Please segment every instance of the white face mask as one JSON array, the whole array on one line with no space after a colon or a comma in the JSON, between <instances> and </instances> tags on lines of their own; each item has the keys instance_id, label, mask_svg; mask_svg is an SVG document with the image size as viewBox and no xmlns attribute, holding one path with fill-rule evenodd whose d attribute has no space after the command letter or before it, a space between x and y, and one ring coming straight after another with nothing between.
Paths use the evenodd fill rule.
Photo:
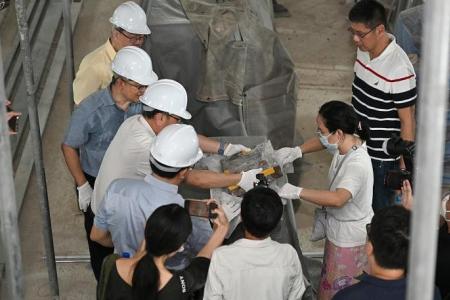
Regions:
<instances>
[{"instance_id":1,"label":"white face mask","mask_svg":"<svg viewBox=\"0 0 450 300\"><path fill-rule=\"evenodd\" d=\"M334 133L330 133L327 135L323 135L319 130L317 133L319 136L320 141L323 146L327 149L327 151L334 155L338 150L338 144L333 144L329 143L328 138Z\"/></svg>"},{"instance_id":2,"label":"white face mask","mask_svg":"<svg viewBox=\"0 0 450 300\"><path fill-rule=\"evenodd\" d=\"M447 195L441 202L442 207L441 208L441 215L446 221L450 221L450 218L446 218L448 217L446 216L450 214L450 210L447 209L447 203L449 200L450 195Z\"/></svg>"}]
</instances>

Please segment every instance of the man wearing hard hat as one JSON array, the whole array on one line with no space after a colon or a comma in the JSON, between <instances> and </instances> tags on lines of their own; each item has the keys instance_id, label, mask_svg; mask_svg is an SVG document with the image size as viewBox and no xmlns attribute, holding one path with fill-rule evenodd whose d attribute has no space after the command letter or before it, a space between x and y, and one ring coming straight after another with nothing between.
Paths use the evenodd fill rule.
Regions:
<instances>
[{"instance_id":1,"label":"man wearing hard hat","mask_svg":"<svg viewBox=\"0 0 450 300\"><path fill-rule=\"evenodd\" d=\"M199 139L193 127L189 125L179 124L172 124L164 128L156 137L150 148L149 158L152 172L143 179L116 179L109 187L103 200L99 205L91 233L91 239L105 246L114 246L115 252L121 255L126 254L131 256L135 254L144 238L144 231L147 218L152 214L155 209L163 205L174 203L184 206L184 200L178 192L178 187L184 182L192 166L202 158L203 153L199 146ZM197 223L193 222L195 228Z\"/></svg>"},{"instance_id":2,"label":"man wearing hard hat","mask_svg":"<svg viewBox=\"0 0 450 300\"><path fill-rule=\"evenodd\" d=\"M85 212L85 228L88 235L92 226L93 214L89 206L93 188L103 156L120 126L126 118L142 112L142 105L138 102L148 85L158 80L157 75L153 72L151 59L145 51L132 45L121 49L117 54L112 63L112 70L114 74L111 84L106 88L92 94L84 101L80 105L73 113L62 145L62 149L66 163L76 183L78 192L78 201L80 209ZM102 261L91 256L91 264L98 279ZM95 247L101 247L100 251L111 254L112 250L91 242L88 237L89 250L92 254Z\"/></svg>"},{"instance_id":3,"label":"man wearing hard hat","mask_svg":"<svg viewBox=\"0 0 450 300\"><path fill-rule=\"evenodd\" d=\"M142 114L131 117L122 124L105 154L99 170L91 202L92 211L96 214L97 209L110 183L119 178L129 178L142 179L151 172L148 150L155 138L166 126L177 123L182 119L189 120L192 115L186 110L187 102L187 94L183 86L174 80L162 79L150 85L140 99L143 105L143 110ZM245 181L252 181L252 171L244 172L244 174L228 174L218 173L206 170L191 170L186 175L186 183L202 188L214 188L225 187L238 184L246 186ZM221 143L198 134L200 148L205 152L222 154L226 156L231 156L241 151L249 151L250 149L242 145Z\"/></svg>"},{"instance_id":4,"label":"man wearing hard hat","mask_svg":"<svg viewBox=\"0 0 450 300\"><path fill-rule=\"evenodd\" d=\"M85 56L81 62L73 84L74 100L75 104L77 105L88 96L93 93L108 86L111 81L112 75L111 64L117 52L124 47L129 46L142 47L145 37L151 33L147 25L146 14L139 5L132 1L127 1L117 7L114 12L110 20L113 26L110 36L106 43Z\"/></svg>"}]
</instances>

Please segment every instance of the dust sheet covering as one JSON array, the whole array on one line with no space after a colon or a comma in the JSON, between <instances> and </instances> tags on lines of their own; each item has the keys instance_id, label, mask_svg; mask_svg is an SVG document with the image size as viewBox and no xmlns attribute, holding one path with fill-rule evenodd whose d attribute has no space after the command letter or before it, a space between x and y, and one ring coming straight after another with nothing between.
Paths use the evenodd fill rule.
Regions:
<instances>
[{"instance_id":1,"label":"dust sheet covering","mask_svg":"<svg viewBox=\"0 0 450 300\"><path fill-rule=\"evenodd\" d=\"M149 23L152 33L145 46L151 57L156 71L161 78L171 78L183 84L187 90L189 98L188 109L193 115L192 123L198 132L210 136L231 136L256 135L269 137L275 148L293 145L295 130L296 108L296 77L292 60L273 29L272 16L272 5L270 0L236 0L232 1L206 0L150 0L146 9Z\"/></svg>"}]
</instances>

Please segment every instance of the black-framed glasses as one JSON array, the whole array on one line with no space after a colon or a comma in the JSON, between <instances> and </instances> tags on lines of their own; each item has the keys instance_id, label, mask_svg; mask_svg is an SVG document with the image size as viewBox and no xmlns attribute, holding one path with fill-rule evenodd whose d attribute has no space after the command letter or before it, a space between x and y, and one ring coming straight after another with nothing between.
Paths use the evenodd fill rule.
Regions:
<instances>
[{"instance_id":1,"label":"black-framed glasses","mask_svg":"<svg viewBox=\"0 0 450 300\"><path fill-rule=\"evenodd\" d=\"M124 77L121 77L122 80L128 84L136 88L141 92L145 92L146 88L147 90L148 85L142 85L138 83L128 79Z\"/></svg>"},{"instance_id":2,"label":"black-framed glasses","mask_svg":"<svg viewBox=\"0 0 450 300\"><path fill-rule=\"evenodd\" d=\"M375 28L380 25L375 25L377 26L372 27L369 31L364 33L356 31L351 27L348 27L348 31L352 36L356 36L360 39L364 39L364 37L365 37L375 29Z\"/></svg>"},{"instance_id":3,"label":"black-framed glasses","mask_svg":"<svg viewBox=\"0 0 450 300\"><path fill-rule=\"evenodd\" d=\"M128 39L133 42L137 42L146 38L146 35L140 34L135 34L129 33L123 29L118 27L117 26L116 30Z\"/></svg>"},{"instance_id":4,"label":"black-framed glasses","mask_svg":"<svg viewBox=\"0 0 450 300\"><path fill-rule=\"evenodd\" d=\"M182 118L179 117L179 116L167 113L168 116L174 118L177 122L178 123L182 123Z\"/></svg>"}]
</instances>

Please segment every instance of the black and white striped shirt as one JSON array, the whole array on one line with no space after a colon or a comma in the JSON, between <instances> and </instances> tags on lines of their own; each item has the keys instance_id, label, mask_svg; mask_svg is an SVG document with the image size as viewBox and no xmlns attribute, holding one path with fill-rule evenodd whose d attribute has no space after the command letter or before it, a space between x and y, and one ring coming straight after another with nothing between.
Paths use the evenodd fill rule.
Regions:
<instances>
[{"instance_id":1,"label":"black and white striped shirt","mask_svg":"<svg viewBox=\"0 0 450 300\"><path fill-rule=\"evenodd\" d=\"M386 154L382 148L383 142L388 139L393 135L400 135L400 121L397 110L403 108L415 105L417 97L415 72L405 52L396 44L394 36L389 35L392 40L381 55L370 61L369 53L357 50L357 59L354 66L354 71L355 75L352 87L352 104L359 117L367 122L370 128L370 139L367 143L368 153L372 159L384 161L392 161L396 159Z\"/></svg>"}]
</instances>

